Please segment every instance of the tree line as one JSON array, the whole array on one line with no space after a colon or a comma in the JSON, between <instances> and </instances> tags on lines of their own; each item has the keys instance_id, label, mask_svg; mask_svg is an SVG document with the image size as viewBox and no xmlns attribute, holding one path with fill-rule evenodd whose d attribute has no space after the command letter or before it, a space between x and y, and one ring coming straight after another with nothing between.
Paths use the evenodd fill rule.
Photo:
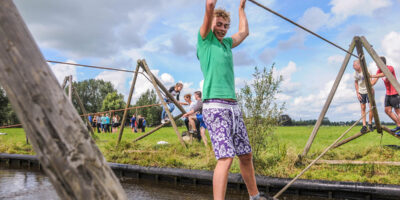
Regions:
<instances>
[{"instance_id":1,"label":"tree line","mask_svg":"<svg viewBox=\"0 0 400 200\"><path fill-rule=\"evenodd\" d=\"M127 106L124 100L124 95L118 92L111 83L103 80L91 79L73 83L73 87L77 92L88 114L91 113L103 112L113 110L123 109ZM8 99L4 89L0 86L0 126L18 124L20 123ZM148 125L158 125L161 120L161 113L162 109L161 106L155 106L151 107L143 108L129 110L127 123L133 114L138 115L143 115L146 119ZM129 106L140 106L160 103L156 95L154 90L148 90L140 96L135 103L136 104ZM72 95L72 103L80 115L83 114L78 103L76 98ZM123 111L111 113L111 114L120 116L122 120ZM69 87L68 85L65 89L66 94L68 95Z\"/></svg>"}]
</instances>

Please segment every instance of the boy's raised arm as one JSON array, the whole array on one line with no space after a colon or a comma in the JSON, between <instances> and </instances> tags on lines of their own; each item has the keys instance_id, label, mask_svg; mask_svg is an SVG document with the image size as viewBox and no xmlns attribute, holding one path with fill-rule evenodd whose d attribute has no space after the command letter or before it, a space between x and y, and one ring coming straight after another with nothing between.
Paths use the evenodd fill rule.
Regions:
<instances>
[{"instance_id":1,"label":"boy's raised arm","mask_svg":"<svg viewBox=\"0 0 400 200\"><path fill-rule=\"evenodd\" d=\"M211 29L213 17L213 14L214 10L217 0L206 0L206 9L204 17L203 23L200 29L200 34L203 39L205 38L210 31Z\"/></svg>"},{"instance_id":2,"label":"boy's raised arm","mask_svg":"<svg viewBox=\"0 0 400 200\"><path fill-rule=\"evenodd\" d=\"M247 18L244 10L245 8L246 0L241 0L239 8L239 31L233 35L232 34L233 43L232 48L233 48L239 45L249 34L249 28Z\"/></svg>"}]
</instances>

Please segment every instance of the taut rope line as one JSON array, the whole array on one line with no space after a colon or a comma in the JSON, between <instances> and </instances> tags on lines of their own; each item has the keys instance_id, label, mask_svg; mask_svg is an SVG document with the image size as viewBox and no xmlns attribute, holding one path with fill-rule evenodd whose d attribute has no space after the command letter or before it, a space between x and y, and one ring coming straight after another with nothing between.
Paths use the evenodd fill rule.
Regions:
<instances>
[{"instance_id":1,"label":"taut rope line","mask_svg":"<svg viewBox=\"0 0 400 200\"><path fill-rule=\"evenodd\" d=\"M371 110L370 110L367 112L357 121L348 129L335 141L328 147L314 160L299 174L275 195L273 198L277 199L280 195L288 189L293 183L309 169L313 165L323 156L324 156L327 151L328 151L345 136L350 130L360 122L362 118L368 114L374 107L372 107Z\"/></svg>"},{"instance_id":2,"label":"taut rope line","mask_svg":"<svg viewBox=\"0 0 400 200\"><path fill-rule=\"evenodd\" d=\"M261 4L254 0L249 0L249 1L262 8L283 19L287 21L313 35L334 46L347 53L357 58L359 57L350 52L338 45L332 42L316 33L293 21L282 15L267 7Z\"/></svg>"}]
</instances>

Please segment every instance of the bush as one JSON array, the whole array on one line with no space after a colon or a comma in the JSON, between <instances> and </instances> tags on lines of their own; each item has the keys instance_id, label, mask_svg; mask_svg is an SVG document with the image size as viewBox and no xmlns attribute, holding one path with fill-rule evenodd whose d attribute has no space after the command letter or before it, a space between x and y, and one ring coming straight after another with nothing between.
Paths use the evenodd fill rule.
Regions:
<instances>
[{"instance_id":1,"label":"bush","mask_svg":"<svg viewBox=\"0 0 400 200\"><path fill-rule=\"evenodd\" d=\"M268 142L273 142L273 133L279 122L279 118L281 115L285 105L276 103L275 95L279 92L279 86L282 80L282 77L274 78L274 64L269 71L264 67L261 71L256 67L253 75L254 79L250 86L246 83L244 89L243 87L238 95L239 103L243 112L244 121L247 127L250 142L252 146L254 162L258 162L265 163L268 159L263 157L262 155L266 150L268 146ZM270 148L276 147L276 145L270 145ZM274 161L278 161L278 158L273 158ZM280 149L276 150L279 152Z\"/></svg>"}]
</instances>

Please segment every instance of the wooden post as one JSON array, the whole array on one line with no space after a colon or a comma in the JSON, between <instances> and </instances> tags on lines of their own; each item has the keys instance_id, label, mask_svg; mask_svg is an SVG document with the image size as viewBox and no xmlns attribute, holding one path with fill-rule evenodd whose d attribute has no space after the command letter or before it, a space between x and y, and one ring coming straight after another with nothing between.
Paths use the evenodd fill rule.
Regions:
<instances>
[{"instance_id":1,"label":"wooden post","mask_svg":"<svg viewBox=\"0 0 400 200\"><path fill-rule=\"evenodd\" d=\"M64 79L64 80L61 86L62 89L65 89L65 87L69 78L69 76L66 76Z\"/></svg>"},{"instance_id":2,"label":"wooden post","mask_svg":"<svg viewBox=\"0 0 400 200\"><path fill-rule=\"evenodd\" d=\"M153 76L153 77L155 81L159 87L165 94L169 99L173 101L173 102L182 113L185 114L186 112L186 111L175 98L175 97L170 94L167 88L165 88L165 86L156 78L158 77Z\"/></svg>"},{"instance_id":3,"label":"wooden post","mask_svg":"<svg viewBox=\"0 0 400 200\"><path fill-rule=\"evenodd\" d=\"M185 143L182 138L177 127L173 117L169 110L169 108L163 98L156 82L154 76L147 65L148 64L144 61L146 60L141 60L140 63L141 66L146 72L149 76L153 84L157 94L168 116L175 131L178 138L183 146L186 147Z\"/></svg>"},{"instance_id":4,"label":"wooden post","mask_svg":"<svg viewBox=\"0 0 400 200\"><path fill-rule=\"evenodd\" d=\"M370 76L368 72L367 63L366 65L365 57L363 51L362 44L359 37L355 37L355 42L358 55L360 63L361 68L365 79L366 86L368 94L369 102L372 107L372 112L374 117L376 128L377 126L377 131L378 133L382 133L382 130L380 121L377 109L373 91L372 86L370 80Z\"/></svg>"},{"instance_id":5,"label":"wooden post","mask_svg":"<svg viewBox=\"0 0 400 200\"><path fill-rule=\"evenodd\" d=\"M121 123L121 127L118 138L117 145L119 144L122 138L123 133L124 129L129 106L130 106L131 101L134 90L134 89L136 82L139 70L139 59L137 62L137 65L134 76L131 86L130 91L127 102L124 112L123 117Z\"/></svg>"},{"instance_id":6,"label":"wooden post","mask_svg":"<svg viewBox=\"0 0 400 200\"><path fill-rule=\"evenodd\" d=\"M364 36L362 36L361 39L361 41L366 50L374 60L378 67L389 81L398 93L400 94L400 85L396 78L393 75L386 66L372 47L368 42Z\"/></svg>"},{"instance_id":7,"label":"wooden post","mask_svg":"<svg viewBox=\"0 0 400 200\"><path fill-rule=\"evenodd\" d=\"M397 138L400 139L400 136L398 135L397 135L391 131L392 130L384 126L382 126L382 128L384 131Z\"/></svg>"},{"instance_id":8,"label":"wooden post","mask_svg":"<svg viewBox=\"0 0 400 200\"><path fill-rule=\"evenodd\" d=\"M337 143L333 148L336 148L349 142L357 138L367 134L368 133L370 132L364 133L358 132L360 133L358 133L354 135L344 139Z\"/></svg>"},{"instance_id":9,"label":"wooden post","mask_svg":"<svg viewBox=\"0 0 400 200\"><path fill-rule=\"evenodd\" d=\"M125 192L115 175L98 149L79 115L60 87L59 83L43 57L40 50L34 41L12 0L0 0L0 83L6 91L14 110L21 121L36 154L44 171L54 187L60 199L127 199Z\"/></svg>"},{"instance_id":10,"label":"wooden post","mask_svg":"<svg viewBox=\"0 0 400 200\"><path fill-rule=\"evenodd\" d=\"M90 122L88 119L88 116L85 108L75 88L73 88L73 85L71 81L70 83L70 88L72 88L72 91L78 103L78 105L79 105L83 115L84 119L85 123L86 122L88 130L89 130L92 136L94 136L94 131Z\"/></svg>"},{"instance_id":11,"label":"wooden post","mask_svg":"<svg viewBox=\"0 0 400 200\"><path fill-rule=\"evenodd\" d=\"M150 135L160 129L166 125L170 123L170 121L167 122L163 124L161 124L153 129L147 133L146 133L143 135L135 139L133 142L136 142ZM177 116L173 119L176 120L182 117L183 114L181 114Z\"/></svg>"},{"instance_id":12,"label":"wooden post","mask_svg":"<svg viewBox=\"0 0 400 200\"><path fill-rule=\"evenodd\" d=\"M301 156L301 157L305 157L310 149L313 142L319 129L323 119L325 116L328 109L330 105L344 73L350 59L351 55L352 54L346 54L345 58L343 62L340 70L337 76L333 85L326 101L317 121L311 134L308 140ZM352 53L355 47L355 43L354 39L353 39L348 51Z\"/></svg>"},{"instance_id":13,"label":"wooden post","mask_svg":"<svg viewBox=\"0 0 400 200\"><path fill-rule=\"evenodd\" d=\"M70 101L72 102L72 93L73 81L72 83L73 79L72 81L72 75L70 75L69 78L69 84L70 84L69 88L69 92L68 95L70 96L68 96Z\"/></svg>"}]
</instances>

